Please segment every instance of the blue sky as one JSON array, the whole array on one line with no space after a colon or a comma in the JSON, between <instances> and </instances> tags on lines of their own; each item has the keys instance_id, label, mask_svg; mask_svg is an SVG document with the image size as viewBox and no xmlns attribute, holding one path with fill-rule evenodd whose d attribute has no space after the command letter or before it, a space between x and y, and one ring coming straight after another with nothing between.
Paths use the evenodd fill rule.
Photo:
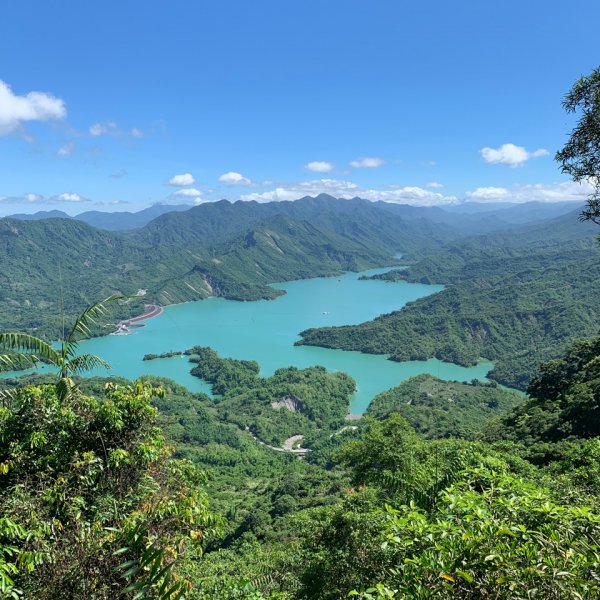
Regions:
<instances>
[{"instance_id":1,"label":"blue sky","mask_svg":"<svg viewBox=\"0 0 600 600\"><path fill-rule=\"evenodd\" d=\"M560 174L552 156L567 138L574 121L561 108L561 98L579 76L590 72L600 61L597 27L600 17L600 3L591 0L555 1L419 0L285 0L108 1L63 0L56 2L21 0L3 4L0 46L0 215L58 208L73 214L87 210L138 210L155 202L194 203L219 199L292 199L322 191L344 197L359 196L415 204L440 204L459 201L583 200L587 191Z\"/></svg>"}]
</instances>

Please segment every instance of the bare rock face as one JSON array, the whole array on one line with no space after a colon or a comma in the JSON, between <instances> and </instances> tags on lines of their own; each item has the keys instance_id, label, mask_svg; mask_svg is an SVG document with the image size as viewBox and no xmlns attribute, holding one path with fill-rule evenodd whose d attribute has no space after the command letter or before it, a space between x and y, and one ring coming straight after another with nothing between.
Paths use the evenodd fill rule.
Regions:
<instances>
[{"instance_id":1,"label":"bare rock face","mask_svg":"<svg viewBox=\"0 0 600 600\"><path fill-rule=\"evenodd\" d=\"M292 412L303 412L303 406L301 400L293 395L288 395L278 401L271 402L271 407L276 410L280 410L284 408Z\"/></svg>"}]
</instances>

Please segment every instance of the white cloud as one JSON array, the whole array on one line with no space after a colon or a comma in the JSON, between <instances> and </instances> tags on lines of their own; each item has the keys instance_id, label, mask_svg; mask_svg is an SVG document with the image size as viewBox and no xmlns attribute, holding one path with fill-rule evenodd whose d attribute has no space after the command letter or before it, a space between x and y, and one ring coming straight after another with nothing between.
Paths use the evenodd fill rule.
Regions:
<instances>
[{"instance_id":1,"label":"white cloud","mask_svg":"<svg viewBox=\"0 0 600 600\"><path fill-rule=\"evenodd\" d=\"M182 189L175 192L174 193L173 195L176 196L192 198L196 198L200 197L203 193L199 190L194 188L185 188L187 189Z\"/></svg>"},{"instance_id":2,"label":"white cloud","mask_svg":"<svg viewBox=\"0 0 600 600\"><path fill-rule=\"evenodd\" d=\"M90 136L96 137L109 134L109 132L117 130L116 123L110 122L106 124L96 123L90 126L89 130Z\"/></svg>"},{"instance_id":3,"label":"white cloud","mask_svg":"<svg viewBox=\"0 0 600 600\"><path fill-rule=\"evenodd\" d=\"M131 202L125 200L115 199L115 200L103 202L102 201L98 201L93 203L94 206L114 206L129 205L130 203Z\"/></svg>"},{"instance_id":4,"label":"white cloud","mask_svg":"<svg viewBox=\"0 0 600 600\"><path fill-rule=\"evenodd\" d=\"M65 118L67 113L65 104L63 100L46 93L38 92L30 92L23 96L15 95L10 88L4 81L0 80L0 135L8 134L18 129L24 121L44 121Z\"/></svg>"},{"instance_id":5,"label":"white cloud","mask_svg":"<svg viewBox=\"0 0 600 600\"><path fill-rule=\"evenodd\" d=\"M225 173L218 178L218 181L226 185L242 185L247 186L252 185L252 181L239 173L230 171L230 172Z\"/></svg>"},{"instance_id":6,"label":"white cloud","mask_svg":"<svg viewBox=\"0 0 600 600\"><path fill-rule=\"evenodd\" d=\"M382 158L376 157L361 157L350 162L350 165L354 168L377 168L385 164L385 162Z\"/></svg>"},{"instance_id":7,"label":"white cloud","mask_svg":"<svg viewBox=\"0 0 600 600\"><path fill-rule=\"evenodd\" d=\"M487 201L504 200L509 197L509 192L506 188L489 186L491 187L479 187L472 191L466 193L466 197L471 200L482 201Z\"/></svg>"},{"instance_id":8,"label":"white cloud","mask_svg":"<svg viewBox=\"0 0 600 600\"><path fill-rule=\"evenodd\" d=\"M50 198L49 197L49 201L56 201L61 202L72 203L85 201L87 200L76 193L62 193L58 195Z\"/></svg>"},{"instance_id":9,"label":"white cloud","mask_svg":"<svg viewBox=\"0 0 600 600\"><path fill-rule=\"evenodd\" d=\"M397 186L388 190L363 189L352 181L328 179L319 179L292 184L286 187L282 186L270 191L260 193L256 192L240 196L241 200L262 202L279 201L292 201L307 196L314 196L324 193L340 198L349 199L355 197L359 197L373 201L379 201L418 205L434 205L454 203L458 200L453 196L444 196L439 193L413 186Z\"/></svg>"},{"instance_id":10,"label":"white cloud","mask_svg":"<svg viewBox=\"0 0 600 600\"><path fill-rule=\"evenodd\" d=\"M169 179L168 184L172 186L184 186L191 185L196 183L195 179L191 173L185 173L181 174L178 174Z\"/></svg>"},{"instance_id":11,"label":"white cloud","mask_svg":"<svg viewBox=\"0 0 600 600\"><path fill-rule=\"evenodd\" d=\"M35 203L40 202L44 200L44 198L42 195L33 193L28 193L23 195L22 199L29 203Z\"/></svg>"},{"instance_id":12,"label":"white cloud","mask_svg":"<svg viewBox=\"0 0 600 600\"><path fill-rule=\"evenodd\" d=\"M120 169L116 171L109 174L109 177L115 179L119 179L126 176L128 174L127 170L124 169Z\"/></svg>"},{"instance_id":13,"label":"white cloud","mask_svg":"<svg viewBox=\"0 0 600 600\"><path fill-rule=\"evenodd\" d=\"M539 149L532 152L527 151L524 147L515 145L511 143L507 143L496 149L488 147L481 148L480 153L487 164L503 164L514 168L521 166L528 160L548 155L547 149Z\"/></svg>"},{"instance_id":14,"label":"white cloud","mask_svg":"<svg viewBox=\"0 0 600 600\"><path fill-rule=\"evenodd\" d=\"M579 183L569 181L560 183L544 184L526 184L516 185L510 188L496 187L481 187L471 192L467 192L466 197L470 200L482 202L491 201L489 202L499 201L517 203L521 203L533 201L544 202L554 202L571 201L584 203L592 190L592 186L586 182Z\"/></svg>"},{"instance_id":15,"label":"white cloud","mask_svg":"<svg viewBox=\"0 0 600 600\"><path fill-rule=\"evenodd\" d=\"M440 189L444 187L444 185L436 181L431 181L426 184L427 187L434 189Z\"/></svg>"},{"instance_id":16,"label":"white cloud","mask_svg":"<svg viewBox=\"0 0 600 600\"><path fill-rule=\"evenodd\" d=\"M419 206L432 206L457 203L458 199L454 196L446 196L440 193L427 190L417 186L396 186L391 190L364 190L358 195L362 198L368 199L374 201L378 201Z\"/></svg>"},{"instance_id":17,"label":"white cloud","mask_svg":"<svg viewBox=\"0 0 600 600\"><path fill-rule=\"evenodd\" d=\"M46 199L42 195L34 193L27 193L20 196L6 197L0 197L0 204L36 204L41 203Z\"/></svg>"},{"instance_id":18,"label":"white cloud","mask_svg":"<svg viewBox=\"0 0 600 600\"><path fill-rule=\"evenodd\" d=\"M303 167L306 169L313 172L326 173L331 171L334 169L334 165L330 162L324 161L313 161L308 163Z\"/></svg>"},{"instance_id":19,"label":"white cloud","mask_svg":"<svg viewBox=\"0 0 600 600\"><path fill-rule=\"evenodd\" d=\"M18 196L1 198L0 203L5 204L54 204L73 203L86 202L90 200L76 193L68 192L48 197L35 193L26 193L20 196Z\"/></svg>"},{"instance_id":20,"label":"white cloud","mask_svg":"<svg viewBox=\"0 0 600 600\"><path fill-rule=\"evenodd\" d=\"M70 141L66 143L58 150L57 154L60 156L70 156L74 154L76 148L76 144L74 141Z\"/></svg>"},{"instance_id":21,"label":"white cloud","mask_svg":"<svg viewBox=\"0 0 600 600\"><path fill-rule=\"evenodd\" d=\"M119 128L115 122L111 121L108 121L104 123L96 122L89 127L89 134L93 137L105 136L120 137L127 137L129 136L137 138L141 138L145 134L138 128L133 128L130 130L124 130Z\"/></svg>"}]
</instances>

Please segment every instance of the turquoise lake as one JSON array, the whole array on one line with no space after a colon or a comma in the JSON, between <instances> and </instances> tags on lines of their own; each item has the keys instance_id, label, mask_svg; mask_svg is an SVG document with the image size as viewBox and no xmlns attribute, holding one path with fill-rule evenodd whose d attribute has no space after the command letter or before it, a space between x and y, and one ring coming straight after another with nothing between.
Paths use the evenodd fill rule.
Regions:
<instances>
[{"instance_id":1,"label":"turquoise lake","mask_svg":"<svg viewBox=\"0 0 600 600\"><path fill-rule=\"evenodd\" d=\"M196 345L210 346L222 356L256 360L260 365L262 375L270 375L278 368L292 366L300 368L321 365L332 371L344 371L355 379L358 388L351 405L351 413L363 413L377 393L395 386L411 376L426 373L448 380L470 381L475 378L486 381L486 375L493 367L491 362L483 362L474 367L468 368L435 360L396 363L383 356L305 346L294 346L300 331L312 327L357 324L400 308L408 302L441 290L442 286L394 282L358 280L360 275L383 272L389 269L377 269L360 274L349 273L333 278L320 278L282 283L273 286L286 291L286 295L270 301L240 302L217 298L166 307L162 315L146 322L145 326L126 336L109 336L83 341L80 345L80 352L97 354L112 365L111 374L133 379L145 374L169 377L193 391L210 393L209 385L190 374L190 364L185 357L142 361L144 354L184 350Z\"/></svg>"}]
</instances>

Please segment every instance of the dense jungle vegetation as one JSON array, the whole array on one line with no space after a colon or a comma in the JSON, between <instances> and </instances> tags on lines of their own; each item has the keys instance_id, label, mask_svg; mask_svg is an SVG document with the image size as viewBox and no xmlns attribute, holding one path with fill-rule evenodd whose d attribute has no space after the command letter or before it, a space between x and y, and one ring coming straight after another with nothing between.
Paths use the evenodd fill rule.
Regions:
<instances>
[{"instance_id":1,"label":"dense jungle vegetation","mask_svg":"<svg viewBox=\"0 0 600 600\"><path fill-rule=\"evenodd\" d=\"M275 451L255 440L239 421L241 406L251 427L261 419L278 423L282 411L260 401L260 412L252 407L262 394L269 400L294 393L300 402L317 401L327 373L308 370L260 380L252 363L226 362L207 348L191 349L190 358L207 357L206 370L224 387L222 398L190 393L165 379L134 383L96 379L81 380L79 392L61 404L52 386L37 379L10 381L0 409L0 503L1 507L0 574L4 596L40 598L131 598L142 589L148 598L168 598L168 587L176 586L189 598L344 598L352 591L364 598L526 597L533 588L540 598L595 597L600 591L599 515L594 511L600 497L599 472L600 337L575 342L561 359L544 364L528 389L529 397L520 403L511 393L492 386L460 384L420 376L379 397L368 417L323 439L316 437L306 460ZM417 414L406 414L427 437L420 434L399 412L412 397L416 409L452 397L464 416L472 405L475 415L457 437L447 437L456 422L431 427ZM350 395L348 381L330 376L328 394ZM244 394L249 401L236 400L235 410L223 411L221 405ZM485 420L495 403L504 415ZM334 418L317 426L323 433L336 423Z\"/></svg>"},{"instance_id":2,"label":"dense jungle vegetation","mask_svg":"<svg viewBox=\"0 0 600 600\"><path fill-rule=\"evenodd\" d=\"M460 382L444 382L430 375L419 375L408 380L396 387L377 395L369 405L366 415L379 419L386 418L395 413L402 415L417 432L428 438L440 438L449 437L472 438L481 427L492 417L506 412L522 400L515 391L502 389L494 383L484 384L476 380L469 384Z\"/></svg>"},{"instance_id":3,"label":"dense jungle vegetation","mask_svg":"<svg viewBox=\"0 0 600 600\"><path fill-rule=\"evenodd\" d=\"M79 379L69 396L58 395L52 379L37 376L5 380L0 406L0 598L170 598L338 599L353 594L366 598L524 597L534 589L540 598L594 597L600 593L600 518L594 508L600 499L599 403L600 399L600 337L569 343L577 331L597 332L597 250L584 226L563 215L544 237L541 225L522 225L518 240L509 231L438 243L436 250L415 249L410 267L377 276L388 280L445 281L445 290L365 325L333 331L356 331L365 345L376 339L410 354L437 355L439 346L455 353L441 356L465 364L497 352L495 378L527 386L527 399L493 384L445 382L430 376L418 376L376 397L363 420L345 421L355 384L349 376L317 367L280 369L270 377L261 377L257 362L221 358L212 349L198 346L185 351L193 374L211 383L213 396L191 393L169 380L150 378L133 384L122 379ZM247 270L247 260L261 260L284 247L285 266L296 260L286 238L273 238L272 232L244 236L246 247L232 250L235 264ZM111 268L115 241L96 231L102 251L107 294L118 286L110 282L130 277ZM116 315L126 314L155 296L115 304ZM51 251L45 272L32 270L31 286L51 274ZM285 217L276 220L287 232L299 230ZM310 269L297 246L297 268ZM299 445L307 452L302 460L288 450ZM537 367L540 356L553 358ZM131 249L131 237L119 242ZM532 350L522 336L537 343ZM65 227L87 227L70 221Z\"/></svg>"}]
</instances>

